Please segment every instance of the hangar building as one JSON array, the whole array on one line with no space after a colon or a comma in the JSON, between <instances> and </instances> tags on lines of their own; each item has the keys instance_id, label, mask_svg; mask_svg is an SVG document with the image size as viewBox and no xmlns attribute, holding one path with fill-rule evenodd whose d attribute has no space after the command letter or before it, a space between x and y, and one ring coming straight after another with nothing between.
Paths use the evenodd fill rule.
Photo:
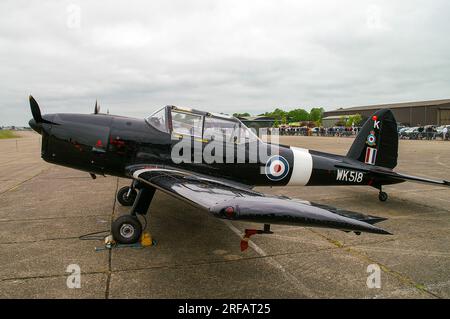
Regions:
<instances>
[{"instance_id":1,"label":"hangar building","mask_svg":"<svg viewBox=\"0 0 450 319\"><path fill-rule=\"evenodd\" d=\"M324 117L330 117L352 115L357 113L361 114L364 119L369 117L377 110L384 108L388 108L392 110L397 121L407 126L426 125L441 125L450 124L450 99L446 99L442 100L438 100L414 102L398 103L351 107L347 108L341 108L331 111L324 112Z\"/></svg>"}]
</instances>

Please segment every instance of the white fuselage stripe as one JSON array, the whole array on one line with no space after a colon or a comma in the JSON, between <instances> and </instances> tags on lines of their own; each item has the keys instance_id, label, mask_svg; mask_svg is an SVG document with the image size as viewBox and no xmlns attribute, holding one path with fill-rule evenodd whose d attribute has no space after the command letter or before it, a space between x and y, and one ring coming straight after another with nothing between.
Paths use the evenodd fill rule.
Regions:
<instances>
[{"instance_id":1,"label":"white fuselage stripe","mask_svg":"<svg viewBox=\"0 0 450 319\"><path fill-rule=\"evenodd\" d=\"M291 147L293 154L293 164L292 173L289 181L287 185L290 186L302 186L307 184L310 179L312 173L313 163L312 157L308 150L303 148Z\"/></svg>"}]
</instances>

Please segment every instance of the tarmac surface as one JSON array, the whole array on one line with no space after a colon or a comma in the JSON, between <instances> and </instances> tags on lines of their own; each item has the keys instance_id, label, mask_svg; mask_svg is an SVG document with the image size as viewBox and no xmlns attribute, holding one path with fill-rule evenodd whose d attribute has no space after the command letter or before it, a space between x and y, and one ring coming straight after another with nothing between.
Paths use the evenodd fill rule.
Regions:
<instances>
[{"instance_id":1,"label":"tarmac surface","mask_svg":"<svg viewBox=\"0 0 450 319\"><path fill-rule=\"evenodd\" d=\"M111 177L91 179L87 173L48 164L40 158L40 135L25 131L19 139L0 140L0 298L321 298L450 298L450 189L413 183L406 183L384 187L390 196L387 202L378 202L378 190L367 187L308 187L256 188L263 192L285 195L388 218L378 225L395 234L391 236L368 234L357 235L340 231L272 225L273 235L254 236L248 250L241 254L239 247L241 231L254 225L217 219L165 194L157 192L149 210L147 229L158 243L154 246L141 249L129 248L95 251L95 247L102 247L102 241L81 241L78 237L85 234L109 229L111 221L129 210L115 202L115 194L119 187L130 184L128 180ZM399 164L396 171L422 176L450 179L450 141L413 141L401 140L399 148ZM353 138L315 137L281 137L281 143L345 155ZM70 273L65 271L70 264L78 264L81 270L81 289L68 289L66 282ZM367 267L375 263L381 268L381 288L369 288Z\"/></svg>"}]
</instances>

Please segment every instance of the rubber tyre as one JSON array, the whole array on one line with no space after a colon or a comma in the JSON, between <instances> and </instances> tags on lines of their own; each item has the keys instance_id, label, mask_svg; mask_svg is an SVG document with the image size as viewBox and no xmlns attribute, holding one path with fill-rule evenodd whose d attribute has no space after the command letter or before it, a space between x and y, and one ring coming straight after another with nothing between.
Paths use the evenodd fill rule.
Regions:
<instances>
[{"instance_id":1,"label":"rubber tyre","mask_svg":"<svg viewBox=\"0 0 450 319\"><path fill-rule=\"evenodd\" d=\"M117 199L119 203L123 206L132 206L137 196L137 191L133 189L130 194L128 198L127 195L130 188L129 186L124 186L126 187L122 187L117 193Z\"/></svg>"},{"instance_id":2,"label":"rubber tyre","mask_svg":"<svg viewBox=\"0 0 450 319\"><path fill-rule=\"evenodd\" d=\"M142 226L140 222L137 217L129 215L124 215L116 219L112 224L111 228L111 232L115 241L120 244L132 244L137 242L140 240L142 232Z\"/></svg>"},{"instance_id":3,"label":"rubber tyre","mask_svg":"<svg viewBox=\"0 0 450 319\"><path fill-rule=\"evenodd\" d=\"M380 192L379 195L379 200L383 202L385 202L388 198L388 194L385 192Z\"/></svg>"}]
</instances>

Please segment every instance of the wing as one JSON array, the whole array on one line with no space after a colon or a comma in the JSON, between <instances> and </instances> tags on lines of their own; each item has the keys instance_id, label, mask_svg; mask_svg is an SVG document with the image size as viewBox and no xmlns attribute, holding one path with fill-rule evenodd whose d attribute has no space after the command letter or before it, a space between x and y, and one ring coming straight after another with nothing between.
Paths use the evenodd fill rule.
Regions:
<instances>
[{"instance_id":1,"label":"wing","mask_svg":"<svg viewBox=\"0 0 450 319\"><path fill-rule=\"evenodd\" d=\"M319 227L332 228L346 231L367 232L382 234L391 234L386 231L372 224L386 219L338 209L331 207L294 199L282 196L270 196L233 183L178 170L153 167L153 168L136 169L130 172L134 178L142 182L209 212L218 218L247 221L268 224L278 224Z\"/></svg>"}]
</instances>

